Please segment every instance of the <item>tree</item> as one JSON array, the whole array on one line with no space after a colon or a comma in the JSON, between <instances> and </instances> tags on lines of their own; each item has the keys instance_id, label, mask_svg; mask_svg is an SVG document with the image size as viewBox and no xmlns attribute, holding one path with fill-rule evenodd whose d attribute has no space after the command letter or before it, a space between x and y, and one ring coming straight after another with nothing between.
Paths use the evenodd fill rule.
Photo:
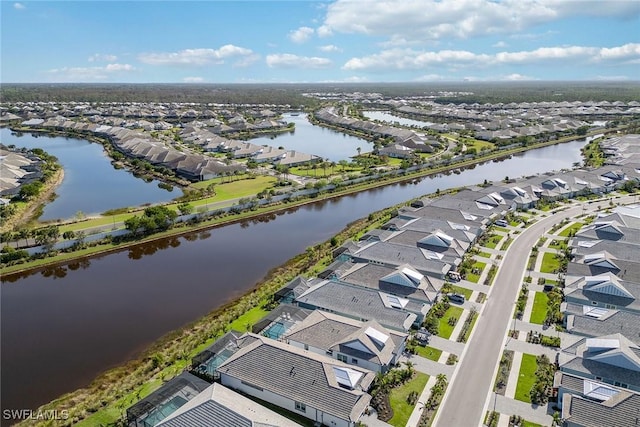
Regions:
<instances>
[{"instance_id":1,"label":"tree","mask_svg":"<svg viewBox=\"0 0 640 427\"><path fill-rule=\"evenodd\" d=\"M357 147L357 152L359 157L361 153L361 147Z\"/></svg>"},{"instance_id":2,"label":"tree","mask_svg":"<svg viewBox=\"0 0 640 427\"><path fill-rule=\"evenodd\" d=\"M190 204L186 202L182 202L184 203L180 203L177 207L181 215L187 215L192 213L194 209L194 207Z\"/></svg>"},{"instance_id":3,"label":"tree","mask_svg":"<svg viewBox=\"0 0 640 427\"><path fill-rule=\"evenodd\" d=\"M75 232L70 230L69 231L65 231L62 235L63 239L68 240L74 239L75 235Z\"/></svg>"}]
</instances>

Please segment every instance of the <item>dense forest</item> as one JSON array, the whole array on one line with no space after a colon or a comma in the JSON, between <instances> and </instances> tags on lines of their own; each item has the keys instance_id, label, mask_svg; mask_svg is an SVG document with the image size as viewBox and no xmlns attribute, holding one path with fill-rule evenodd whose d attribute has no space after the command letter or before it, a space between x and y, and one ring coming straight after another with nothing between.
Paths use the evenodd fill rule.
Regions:
<instances>
[{"instance_id":1,"label":"dense forest","mask_svg":"<svg viewBox=\"0 0 640 427\"><path fill-rule=\"evenodd\" d=\"M288 105L294 108L316 106L320 101L302 94L309 93L378 93L387 98L402 97L429 97L443 103L476 103L563 101L640 101L640 81L626 82L583 81L579 82L517 82L395 83L269 84L3 84L0 88L0 99L4 102L37 101L130 102L182 102L236 104L250 103Z\"/></svg>"}]
</instances>

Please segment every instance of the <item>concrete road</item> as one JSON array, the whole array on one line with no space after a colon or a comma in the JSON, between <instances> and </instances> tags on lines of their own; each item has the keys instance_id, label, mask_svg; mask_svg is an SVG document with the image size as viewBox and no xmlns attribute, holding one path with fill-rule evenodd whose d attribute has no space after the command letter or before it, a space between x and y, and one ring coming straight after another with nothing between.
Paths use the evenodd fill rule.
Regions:
<instances>
[{"instance_id":1,"label":"concrete road","mask_svg":"<svg viewBox=\"0 0 640 427\"><path fill-rule=\"evenodd\" d=\"M501 262L487 301L482 310L471 339L463 352L460 362L454 374L433 425L440 427L474 427L482 424L487 400L492 391L495 375L505 342L507 330L512 320L512 315L518 292L523 280L530 250L542 234L563 219L596 210L598 203L584 205L585 211L580 204L543 219L517 235ZM623 198L628 203L634 199ZM623 202L623 199L613 199L617 202Z\"/></svg>"}]
</instances>

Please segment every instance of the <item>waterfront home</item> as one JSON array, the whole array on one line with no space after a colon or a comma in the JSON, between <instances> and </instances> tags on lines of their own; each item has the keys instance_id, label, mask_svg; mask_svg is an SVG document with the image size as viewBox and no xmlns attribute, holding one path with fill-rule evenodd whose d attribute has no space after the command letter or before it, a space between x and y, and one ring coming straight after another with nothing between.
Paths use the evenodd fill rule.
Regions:
<instances>
[{"instance_id":1,"label":"waterfront home","mask_svg":"<svg viewBox=\"0 0 640 427\"><path fill-rule=\"evenodd\" d=\"M157 427L182 427L186 426L195 427L264 427L268 426L289 427L299 427L299 424L218 383L214 383L161 422Z\"/></svg>"},{"instance_id":2,"label":"waterfront home","mask_svg":"<svg viewBox=\"0 0 640 427\"><path fill-rule=\"evenodd\" d=\"M294 326L282 339L289 344L319 354L325 355L348 364L355 365L377 372L386 372L392 366L396 364L405 347L408 334L389 330L372 320L365 322L326 312L316 310L303 321Z\"/></svg>"},{"instance_id":3,"label":"waterfront home","mask_svg":"<svg viewBox=\"0 0 640 427\"><path fill-rule=\"evenodd\" d=\"M421 323L430 306L428 303L414 301L393 295L360 286L356 286L331 280L313 279L307 283L307 289L301 292L300 288L294 292L301 293L294 299L300 307L311 309L319 309L363 321L374 320L386 328L404 332L408 331L412 325Z\"/></svg>"},{"instance_id":4,"label":"waterfront home","mask_svg":"<svg viewBox=\"0 0 640 427\"><path fill-rule=\"evenodd\" d=\"M348 365L330 358L261 336L255 336L255 341L243 348L228 359L218 368L221 384L225 386L270 403L324 425L340 427L355 427L369 404L371 397L367 392L375 376L374 372L352 365Z\"/></svg>"},{"instance_id":5,"label":"waterfront home","mask_svg":"<svg viewBox=\"0 0 640 427\"><path fill-rule=\"evenodd\" d=\"M136 403L126 410L126 422L128 427L151 427L156 425L176 411L188 402L197 396L211 384L187 372L184 372L173 378L164 384L158 389Z\"/></svg>"}]
</instances>

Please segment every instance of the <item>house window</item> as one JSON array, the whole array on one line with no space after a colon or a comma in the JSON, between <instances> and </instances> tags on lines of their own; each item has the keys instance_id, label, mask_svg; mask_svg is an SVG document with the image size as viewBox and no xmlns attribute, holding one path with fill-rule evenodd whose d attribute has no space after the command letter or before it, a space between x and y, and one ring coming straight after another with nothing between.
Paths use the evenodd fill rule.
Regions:
<instances>
[{"instance_id":1,"label":"house window","mask_svg":"<svg viewBox=\"0 0 640 427\"><path fill-rule=\"evenodd\" d=\"M611 304L607 304L604 306L608 309L616 309L616 306Z\"/></svg>"},{"instance_id":2,"label":"house window","mask_svg":"<svg viewBox=\"0 0 640 427\"><path fill-rule=\"evenodd\" d=\"M352 358L352 364L358 364L358 359L354 358Z\"/></svg>"},{"instance_id":3,"label":"house window","mask_svg":"<svg viewBox=\"0 0 640 427\"><path fill-rule=\"evenodd\" d=\"M598 302L596 301L592 301L591 304L595 306L596 305L598 305Z\"/></svg>"},{"instance_id":4,"label":"house window","mask_svg":"<svg viewBox=\"0 0 640 427\"><path fill-rule=\"evenodd\" d=\"M327 350L326 353L328 355L333 355L333 351L331 350Z\"/></svg>"},{"instance_id":5,"label":"house window","mask_svg":"<svg viewBox=\"0 0 640 427\"><path fill-rule=\"evenodd\" d=\"M296 401L295 404L295 409L298 411L302 412L306 412L306 405L303 403Z\"/></svg>"},{"instance_id":6,"label":"house window","mask_svg":"<svg viewBox=\"0 0 640 427\"><path fill-rule=\"evenodd\" d=\"M342 362L347 363L348 359L346 355L338 354L336 359Z\"/></svg>"}]
</instances>

